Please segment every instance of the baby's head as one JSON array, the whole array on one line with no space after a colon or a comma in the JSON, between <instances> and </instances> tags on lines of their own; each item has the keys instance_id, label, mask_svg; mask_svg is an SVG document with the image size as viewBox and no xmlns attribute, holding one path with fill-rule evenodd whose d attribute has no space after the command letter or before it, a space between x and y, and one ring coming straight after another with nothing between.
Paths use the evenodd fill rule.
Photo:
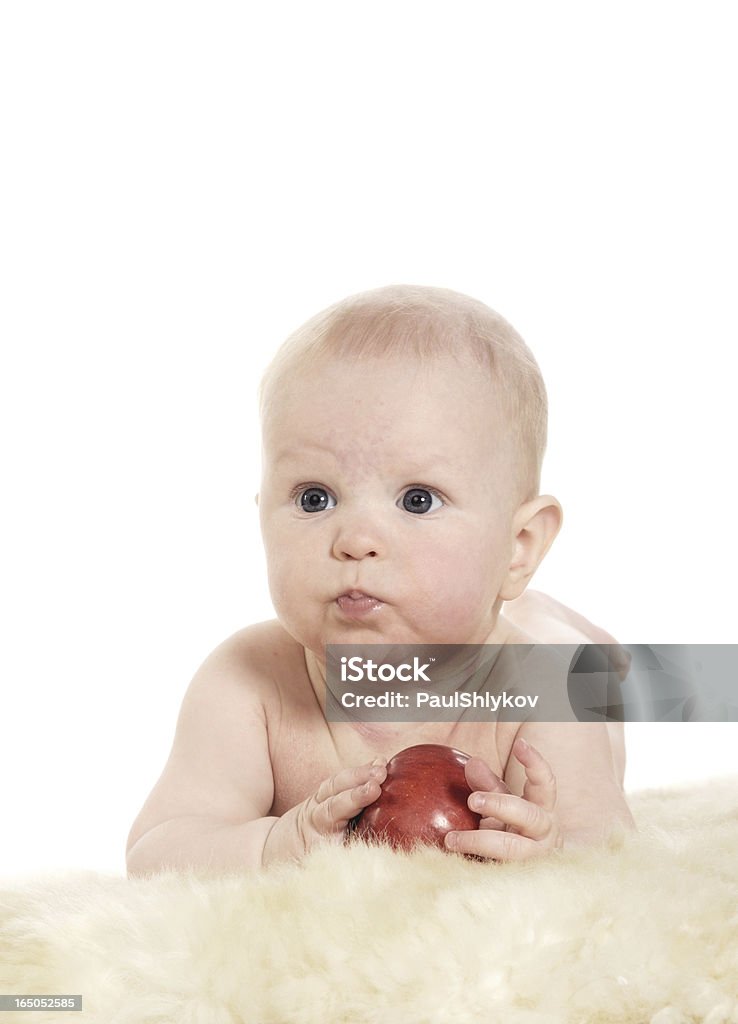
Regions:
<instances>
[{"instance_id":1,"label":"baby's head","mask_svg":"<svg viewBox=\"0 0 738 1024\"><path fill-rule=\"evenodd\" d=\"M417 286L391 286L353 295L316 315L286 340L265 373L260 390L260 411L263 424L267 421L287 382L298 380L305 371L341 361L355 367L357 382L361 379L361 366L377 361L386 363L389 375L393 360L412 358L421 369L437 360L452 360L487 379L489 395L506 427L505 442L509 449L511 493L523 501L538 494L542 460L546 446L547 402L545 386L538 365L522 338L506 320L479 300L451 290ZM498 434L494 442L499 449L501 439Z\"/></svg>"},{"instance_id":2,"label":"baby's head","mask_svg":"<svg viewBox=\"0 0 738 1024\"><path fill-rule=\"evenodd\" d=\"M537 497L546 433L546 394L538 366L523 341L506 321L478 300L444 289L396 286L351 296L310 320L284 343L265 375L260 392L264 458L260 510L275 610L290 633L317 655L327 642L435 643L484 642L490 638L502 602L520 594L558 530L560 511L555 500Z\"/></svg>"}]
</instances>

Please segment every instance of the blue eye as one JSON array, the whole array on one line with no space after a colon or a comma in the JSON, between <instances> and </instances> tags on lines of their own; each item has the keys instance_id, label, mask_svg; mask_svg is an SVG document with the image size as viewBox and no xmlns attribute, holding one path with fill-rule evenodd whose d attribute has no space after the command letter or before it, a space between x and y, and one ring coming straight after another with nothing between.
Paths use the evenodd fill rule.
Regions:
<instances>
[{"instance_id":1,"label":"blue eye","mask_svg":"<svg viewBox=\"0 0 738 1024\"><path fill-rule=\"evenodd\" d=\"M404 494L402 500L403 508L409 512L416 514L422 514L435 510L440 507L443 503L436 493L424 488L410 488Z\"/></svg>"},{"instance_id":2,"label":"blue eye","mask_svg":"<svg viewBox=\"0 0 738 1024\"><path fill-rule=\"evenodd\" d=\"M325 489L321 487L308 487L299 494L300 505L303 510L310 513L319 512L335 507L336 503L335 498Z\"/></svg>"}]
</instances>

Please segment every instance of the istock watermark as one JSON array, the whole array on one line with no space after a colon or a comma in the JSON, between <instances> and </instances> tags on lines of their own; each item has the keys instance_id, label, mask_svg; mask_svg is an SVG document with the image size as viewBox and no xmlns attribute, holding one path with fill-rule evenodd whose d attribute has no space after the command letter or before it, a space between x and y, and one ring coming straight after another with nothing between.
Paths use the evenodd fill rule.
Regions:
<instances>
[{"instance_id":1,"label":"istock watermark","mask_svg":"<svg viewBox=\"0 0 738 1024\"><path fill-rule=\"evenodd\" d=\"M326 649L326 717L332 721L390 722L487 721L605 722L610 721L738 721L738 645L329 645Z\"/></svg>"},{"instance_id":2,"label":"istock watermark","mask_svg":"<svg viewBox=\"0 0 738 1024\"><path fill-rule=\"evenodd\" d=\"M371 682L382 681L386 682L397 680L403 682L431 681L426 671L430 666L431 661L421 664L419 657L414 657L412 663L402 663L395 665L389 662L377 663L370 659L363 659L359 656L347 657L343 655L340 659L340 670L342 682Z\"/></svg>"}]
</instances>

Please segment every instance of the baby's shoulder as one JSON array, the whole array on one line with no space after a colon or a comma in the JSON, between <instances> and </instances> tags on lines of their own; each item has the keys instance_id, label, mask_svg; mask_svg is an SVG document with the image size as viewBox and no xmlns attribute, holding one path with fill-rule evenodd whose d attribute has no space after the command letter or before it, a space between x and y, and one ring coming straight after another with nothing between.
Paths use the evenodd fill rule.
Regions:
<instances>
[{"instance_id":1,"label":"baby's shoulder","mask_svg":"<svg viewBox=\"0 0 738 1024\"><path fill-rule=\"evenodd\" d=\"M239 630L227 638L211 653L205 664L216 665L228 673L246 680L253 686L261 684L268 688L289 668L301 668L304 672L304 654L302 646L289 635L277 619L252 624Z\"/></svg>"}]
</instances>

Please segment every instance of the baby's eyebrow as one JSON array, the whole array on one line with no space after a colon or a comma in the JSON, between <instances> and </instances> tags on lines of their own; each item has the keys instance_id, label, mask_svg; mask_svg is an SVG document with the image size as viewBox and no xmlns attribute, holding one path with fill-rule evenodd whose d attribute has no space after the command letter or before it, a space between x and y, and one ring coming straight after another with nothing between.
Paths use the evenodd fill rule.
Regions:
<instances>
[{"instance_id":1,"label":"baby's eyebrow","mask_svg":"<svg viewBox=\"0 0 738 1024\"><path fill-rule=\"evenodd\" d=\"M304 447L293 446L279 450L272 456L272 461L275 465L285 462L299 462L314 455L326 455L335 460L350 457L350 453L338 451L334 448L324 445L315 445L311 444ZM422 459L413 459L410 454L403 458L401 469L404 473L423 475L441 468L458 468L459 458L440 453L433 454L423 455Z\"/></svg>"},{"instance_id":2,"label":"baby's eyebrow","mask_svg":"<svg viewBox=\"0 0 738 1024\"><path fill-rule=\"evenodd\" d=\"M311 445L303 447L291 447L278 450L272 458L274 465L286 462L298 462L310 457L315 454L323 455L327 455L334 459L338 457L335 449L321 445Z\"/></svg>"},{"instance_id":3,"label":"baby's eyebrow","mask_svg":"<svg viewBox=\"0 0 738 1024\"><path fill-rule=\"evenodd\" d=\"M416 477L420 479L430 476L436 473L440 470L445 471L458 469L459 460L445 456L439 455L435 456L424 457L422 461L414 461L410 458L402 464L403 475L410 477Z\"/></svg>"}]
</instances>

